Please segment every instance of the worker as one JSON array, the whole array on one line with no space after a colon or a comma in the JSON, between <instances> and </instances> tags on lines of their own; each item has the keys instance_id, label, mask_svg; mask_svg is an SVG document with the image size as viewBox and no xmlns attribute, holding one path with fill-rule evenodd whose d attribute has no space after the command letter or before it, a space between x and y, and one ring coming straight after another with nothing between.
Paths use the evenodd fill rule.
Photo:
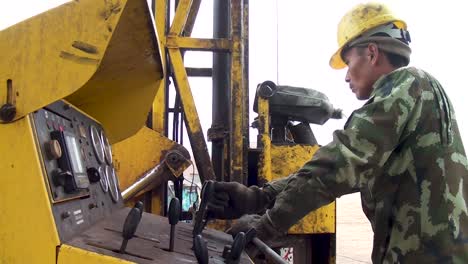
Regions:
<instances>
[{"instance_id":1,"label":"worker","mask_svg":"<svg viewBox=\"0 0 468 264\"><path fill-rule=\"evenodd\" d=\"M338 26L338 49L331 57L330 66L335 69L347 68L345 80L358 100L368 100L351 114L343 129L334 132L332 142L320 148L311 159L296 172L284 178L269 183L260 188L256 186L247 187L237 183L227 182L215 182L216 194L209 204L209 211L217 218L232 219L239 218L229 231L233 234L255 228L260 239L270 240L284 236L289 228L310 212L330 203L342 195L360 192L363 210L370 222L374 233L372 259L373 263L462 263L468 263L468 214L466 200L468 196L468 168L467 159L458 128L453 107L444 89L437 79L422 69L407 66L410 60L410 36L405 22L399 18L384 4L374 2L357 5L344 15ZM443 37L449 42L451 38L438 31L433 31L434 37Z\"/></svg>"}]
</instances>

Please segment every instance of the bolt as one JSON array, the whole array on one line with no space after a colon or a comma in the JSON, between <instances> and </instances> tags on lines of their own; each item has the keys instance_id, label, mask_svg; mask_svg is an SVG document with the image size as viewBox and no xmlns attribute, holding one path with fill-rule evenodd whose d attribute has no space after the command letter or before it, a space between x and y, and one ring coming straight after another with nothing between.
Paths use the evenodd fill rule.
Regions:
<instances>
[{"instance_id":1,"label":"bolt","mask_svg":"<svg viewBox=\"0 0 468 264\"><path fill-rule=\"evenodd\" d=\"M0 109L0 118L2 121L9 122L13 120L16 114L16 107L13 105L9 103L5 103L7 104L2 105Z\"/></svg>"}]
</instances>

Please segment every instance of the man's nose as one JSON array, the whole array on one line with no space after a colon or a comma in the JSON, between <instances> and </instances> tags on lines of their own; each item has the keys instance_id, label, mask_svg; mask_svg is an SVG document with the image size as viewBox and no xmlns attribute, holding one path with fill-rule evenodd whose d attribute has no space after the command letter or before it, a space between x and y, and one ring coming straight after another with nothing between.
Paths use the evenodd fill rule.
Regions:
<instances>
[{"instance_id":1,"label":"man's nose","mask_svg":"<svg viewBox=\"0 0 468 264\"><path fill-rule=\"evenodd\" d=\"M351 79L349 75L349 68L346 73L345 80L348 84L349 83Z\"/></svg>"}]
</instances>

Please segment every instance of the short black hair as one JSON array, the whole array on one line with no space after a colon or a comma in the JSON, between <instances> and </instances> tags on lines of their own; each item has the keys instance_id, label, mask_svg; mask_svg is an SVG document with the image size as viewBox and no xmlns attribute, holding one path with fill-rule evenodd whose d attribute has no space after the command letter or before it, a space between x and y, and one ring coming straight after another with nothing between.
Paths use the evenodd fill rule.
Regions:
<instances>
[{"instance_id":1,"label":"short black hair","mask_svg":"<svg viewBox=\"0 0 468 264\"><path fill-rule=\"evenodd\" d=\"M389 61L389 62L393 67L398 68L404 67L408 65L410 60L400 55L393 53L382 51L386 56Z\"/></svg>"}]
</instances>

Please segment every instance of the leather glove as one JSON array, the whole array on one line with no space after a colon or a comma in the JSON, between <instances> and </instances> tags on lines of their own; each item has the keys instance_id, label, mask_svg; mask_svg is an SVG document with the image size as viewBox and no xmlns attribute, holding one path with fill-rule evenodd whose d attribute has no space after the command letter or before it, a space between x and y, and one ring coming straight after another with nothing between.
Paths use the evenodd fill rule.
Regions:
<instances>
[{"instance_id":1,"label":"leather glove","mask_svg":"<svg viewBox=\"0 0 468 264\"><path fill-rule=\"evenodd\" d=\"M208 211L211 217L219 219L236 219L245 214L257 213L264 210L268 206L272 199L269 198L269 195L260 188L256 186L247 187L237 182L214 182L214 193L209 202L208 203Z\"/></svg>"},{"instance_id":2,"label":"leather glove","mask_svg":"<svg viewBox=\"0 0 468 264\"><path fill-rule=\"evenodd\" d=\"M230 228L225 233L231 234L234 238L237 233L242 232L246 233L252 228L256 229L256 236L261 240L266 243L270 241L283 235L275 228L269 219L267 213L262 216L258 215L243 215L240 219L236 220Z\"/></svg>"}]
</instances>

